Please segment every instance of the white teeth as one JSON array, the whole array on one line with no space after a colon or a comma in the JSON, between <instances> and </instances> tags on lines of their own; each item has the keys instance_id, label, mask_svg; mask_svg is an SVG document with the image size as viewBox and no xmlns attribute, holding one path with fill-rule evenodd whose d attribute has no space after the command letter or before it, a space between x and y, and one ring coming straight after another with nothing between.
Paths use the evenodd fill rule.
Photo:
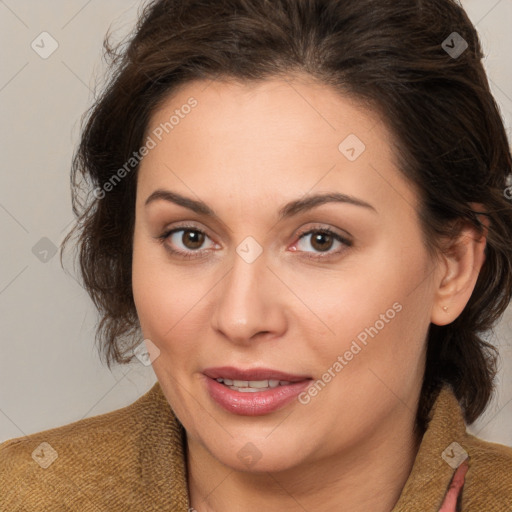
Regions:
<instances>
[{"instance_id":1,"label":"white teeth","mask_svg":"<svg viewBox=\"0 0 512 512\"><path fill-rule=\"evenodd\" d=\"M269 381L267 380L264 380L260 381L249 381L248 385L253 388L265 388L269 387Z\"/></svg>"},{"instance_id":2,"label":"white teeth","mask_svg":"<svg viewBox=\"0 0 512 512\"><path fill-rule=\"evenodd\" d=\"M263 380L246 381L240 380L234 380L223 378L216 378L217 382L222 383L234 390L244 392L254 392L260 390L266 390L277 387L281 385L288 385L292 383L289 381L280 381L275 379Z\"/></svg>"}]
</instances>

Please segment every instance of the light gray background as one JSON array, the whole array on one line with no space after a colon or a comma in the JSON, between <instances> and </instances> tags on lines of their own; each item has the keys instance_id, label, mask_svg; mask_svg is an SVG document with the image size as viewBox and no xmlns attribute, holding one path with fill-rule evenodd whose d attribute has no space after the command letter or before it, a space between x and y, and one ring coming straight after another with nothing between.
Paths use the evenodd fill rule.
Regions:
<instances>
[{"instance_id":1,"label":"light gray background","mask_svg":"<svg viewBox=\"0 0 512 512\"><path fill-rule=\"evenodd\" d=\"M142 1L112 0L0 0L0 29L2 64L0 72L1 142L0 205L1 262L0 273L1 345L0 356L0 441L59 426L128 405L149 389L156 381L153 369L138 362L110 371L100 363L93 340L96 313L88 297L74 279L62 270L57 254L43 262L32 251L38 246L40 258L51 246L45 238L58 247L73 220L70 201L69 172L71 157L78 138L80 118L92 102L94 86L103 77L102 39L110 26L118 40L131 29ZM510 136L512 123L512 0L463 0L463 4L479 31L486 55L485 62L494 94L501 108ZM512 308L510 308L491 338L499 346L502 357L496 396L485 415L469 430L482 438L512 446ZM50 33L60 46L45 60L30 47L43 31Z\"/></svg>"}]
</instances>

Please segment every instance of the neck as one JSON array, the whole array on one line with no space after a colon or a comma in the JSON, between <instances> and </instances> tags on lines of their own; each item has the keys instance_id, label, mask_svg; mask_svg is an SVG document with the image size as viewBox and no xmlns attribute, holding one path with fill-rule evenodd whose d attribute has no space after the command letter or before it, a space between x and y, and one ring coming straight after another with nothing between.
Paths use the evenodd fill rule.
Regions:
<instances>
[{"instance_id":1,"label":"neck","mask_svg":"<svg viewBox=\"0 0 512 512\"><path fill-rule=\"evenodd\" d=\"M305 462L300 466L277 472L258 472L238 471L226 466L216 459L199 442L187 439L188 486L192 510L199 512L238 512L243 504L243 512L257 512L264 510L270 512L316 510L343 512L361 512L371 510L375 512L390 512L396 503L411 471L422 437L414 431L414 420L410 412L405 414L404 428L392 430L383 435L383 429L349 452L335 454L326 459Z\"/></svg>"}]
</instances>

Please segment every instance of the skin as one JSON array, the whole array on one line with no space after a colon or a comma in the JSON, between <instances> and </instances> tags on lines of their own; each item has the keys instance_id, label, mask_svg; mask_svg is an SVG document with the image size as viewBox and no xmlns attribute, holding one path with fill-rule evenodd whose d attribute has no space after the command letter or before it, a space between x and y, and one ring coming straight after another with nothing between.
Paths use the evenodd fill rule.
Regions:
<instances>
[{"instance_id":1,"label":"skin","mask_svg":"<svg viewBox=\"0 0 512 512\"><path fill-rule=\"evenodd\" d=\"M378 115L335 91L302 76L245 84L218 81L189 83L167 99L150 119L148 135L193 96L199 104L143 158L138 175L133 254L133 292L143 334L161 351L152 364L165 395L187 432L190 505L199 511L257 511L305 510L390 511L396 502L411 470L420 440L413 430L423 373L427 332L430 322L444 325L456 319L469 299L484 259L485 240L466 228L450 253L432 260L425 249L417 215L417 192L400 174L393 159L393 138ZM360 332L371 326L397 302L402 308L306 406L295 400L274 413L251 417L232 414L221 408L206 392L202 370L212 366L265 367L319 379L349 348ZM277 212L285 203L314 194L337 191L369 202L375 210L345 203L328 203L280 221ZM157 188L173 191L208 204L219 217L213 219L163 199L144 204ZM349 161L337 147L350 133L356 135L367 147L355 161ZM329 228L352 241L350 247L329 237L319 245L310 234L300 238L300 230ZM248 235L256 240L263 253L249 264L235 250ZM185 223L206 234L203 243L194 245L183 230L161 241L158 236ZM248 467L237 454L249 442L255 446L260 460ZM166 246L189 253L202 252L193 260L170 254ZM328 253L328 259L307 259Z\"/></svg>"}]
</instances>

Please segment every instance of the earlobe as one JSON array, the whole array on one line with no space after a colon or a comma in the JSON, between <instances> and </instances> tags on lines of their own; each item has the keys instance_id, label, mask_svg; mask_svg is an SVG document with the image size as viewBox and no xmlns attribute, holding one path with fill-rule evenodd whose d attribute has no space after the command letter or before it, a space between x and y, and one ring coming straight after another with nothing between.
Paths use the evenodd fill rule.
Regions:
<instances>
[{"instance_id":1,"label":"earlobe","mask_svg":"<svg viewBox=\"0 0 512 512\"><path fill-rule=\"evenodd\" d=\"M468 224L461 231L459 235L442 254L439 263L439 278L436 284L435 296L431 316L431 322L437 325L446 325L452 322L461 314L469 300L476 284L481 269L485 261L485 249L487 238L487 230L489 223L486 216L481 216L481 221L485 227L484 231L481 235L474 226Z\"/></svg>"}]
</instances>

